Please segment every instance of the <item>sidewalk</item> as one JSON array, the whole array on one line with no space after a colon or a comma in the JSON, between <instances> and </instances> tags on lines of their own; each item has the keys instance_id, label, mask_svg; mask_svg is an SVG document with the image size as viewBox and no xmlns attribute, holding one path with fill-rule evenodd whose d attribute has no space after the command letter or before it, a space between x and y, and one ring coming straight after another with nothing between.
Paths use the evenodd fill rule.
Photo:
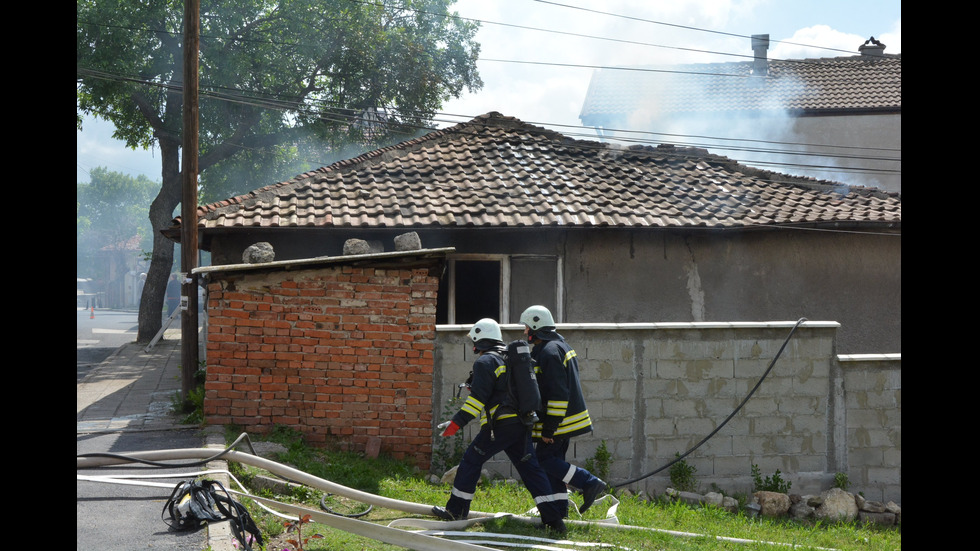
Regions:
<instances>
[{"instance_id":1,"label":"sidewalk","mask_svg":"<svg viewBox=\"0 0 980 551\"><path fill-rule=\"evenodd\" d=\"M99 365L93 368L76 387L76 428L78 433L106 431L159 430L188 427L178 425L170 413L175 395L181 391L180 363L181 359L180 329L167 331L162 339L148 352L143 349L147 346L134 343L123 345Z\"/></svg>"}]
</instances>

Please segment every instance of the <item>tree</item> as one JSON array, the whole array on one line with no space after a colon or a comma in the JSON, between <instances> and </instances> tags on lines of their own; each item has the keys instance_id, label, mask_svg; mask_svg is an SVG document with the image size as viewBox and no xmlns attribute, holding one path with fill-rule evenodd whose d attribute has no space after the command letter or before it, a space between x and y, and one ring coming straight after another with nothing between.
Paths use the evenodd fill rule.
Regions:
<instances>
[{"instance_id":1,"label":"tree","mask_svg":"<svg viewBox=\"0 0 980 551\"><path fill-rule=\"evenodd\" d=\"M236 182L233 160L245 157L245 165L266 165L272 159L286 167L301 163L312 145L334 153L350 143L362 143L367 147L427 128L444 101L483 86L475 67L480 47L472 40L479 25L458 19L447 10L455 0L216 0L203 2L200 13L199 90L199 142L198 169L203 187L208 185L207 170L217 167L223 174L212 182ZM159 232L170 225L182 192L180 159L183 99L183 1L133 2L126 0L77 0L77 127L86 113L114 123L114 136L133 148L160 148L162 184L148 211L153 233L152 258L140 306L138 342L148 342L161 326L165 285L174 260L174 244ZM370 135L356 122L362 114L380 111L388 119ZM240 193L272 182L250 183Z\"/></svg>"},{"instance_id":2,"label":"tree","mask_svg":"<svg viewBox=\"0 0 980 551\"><path fill-rule=\"evenodd\" d=\"M77 211L76 215L77 227L77 273L79 277L100 279L106 276L98 271L103 267L93 259L103 247L128 241L137 236L143 249L149 250L152 230L147 215L150 202L159 188L159 184L142 175L136 178L122 173L108 171L105 167L97 167L90 172L90 183L78 183L76 189Z\"/></svg>"}]
</instances>

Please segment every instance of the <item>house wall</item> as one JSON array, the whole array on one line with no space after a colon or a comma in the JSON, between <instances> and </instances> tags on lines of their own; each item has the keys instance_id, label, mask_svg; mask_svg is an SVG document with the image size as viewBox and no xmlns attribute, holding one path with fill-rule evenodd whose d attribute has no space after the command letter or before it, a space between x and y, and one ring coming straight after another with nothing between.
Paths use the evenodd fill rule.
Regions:
<instances>
[{"instance_id":1,"label":"house wall","mask_svg":"<svg viewBox=\"0 0 980 551\"><path fill-rule=\"evenodd\" d=\"M881 234L798 230L792 233L764 231L734 233L702 232L684 233L627 231L619 232L569 232L566 242L555 245L565 255L565 322L673 322L795 320L800 318L836 320L841 324L836 343L838 353L901 353L901 234Z\"/></svg>"},{"instance_id":2,"label":"house wall","mask_svg":"<svg viewBox=\"0 0 980 551\"><path fill-rule=\"evenodd\" d=\"M807 145L803 150L808 153L828 156L802 161L798 158L788 158L789 162L820 166L820 169L807 169L807 174L822 179L840 182L847 184L874 187L887 191L901 193L901 114L884 115L810 116L793 119L792 138ZM798 169L776 169L788 173L796 173ZM835 166L859 170L832 170ZM832 144L827 147L815 144Z\"/></svg>"},{"instance_id":3,"label":"house wall","mask_svg":"<svg viewBox=\"0 0 980 551\"><path fill-rule=\"evenodd\" d=\"M833 350L839 324L832 322L806 322L793 332L794 323L774 323L564 324L558 328L578 353L581 380L595 428L593 434L575 438L569 452L570 461L583 466L603 441L612 456L609 482L615 484L642 478L629 486L657 495L669 487L669 469L644 477L700 443L745 401L744 405L720 430L684 459L695 471L702 491L710 491L713 484L730 493L753 491L751 468L754 463L765 478L778 469L795 494L818 493L833 486L835 472L847 473L852 492L863 492L867 499L901 503L901 356L838 357ZM464 381L475 358L465 336L468 326L437 326L433 402L442 410L459 382ZM518 476L503 455L489 462L486 467L507 477ZM519 325L504 325L504 340L522 338ZM477 423L470 423L461 431L468 442L478 428Z\"/></svg>"},{"instance_id":4,"label":"house wall","mask_svg":"<svg viewBox=\"0 0 980 551\"><path fill-rule=\"evenodd\" d=\"M369 444L380 444L380 451L397 458L413 459L423 470L429 468L432 416L432 383L436 293L438 286L438 270L403 268L356 267L347 265L311 269L214 273L209 274L206 343L207 372L203 410L208 424L241 426L247 432L263 434L278 424L300 430L310 444L322 445L333 441L353 450L365 452Z\"/></svg>"},{"instance_id":5,"label":"house wall","mask_svg":"<svg viewBox=\"0 0 980 551\"><path fill-rule=\"evenodd\" d=\"M717 111L700 116L687 113L659 118L643 119L626 118L612 119L606 123L610 129L642 127L665 135L718 136L724 140L703 139L695 145L715 154L738 160L743 164L786 174L805 176L857 186L875 187L890 192L901 192L901 113L792 116L788 111L768 114ZM603 141L626 140L627 145L635 140L635 132L610 131L604 131Z\"/></svg>"},{"instance_id":6,"label":"house wall","mask_svg":"<svg viewBox=\"0 0 980 551\"><path fill-rule=\"evenodd\" d=\"M620 228L502 230L472 229L417 230L424 248L454 247L457 253L554 255L563 258L564 321L576 323L628 323L821 319L840 321L836 342L838 354L901 353L901 233L842 230L837 232L800 229L725 231L694 228L681 231ZM342 254L343 242L350 237L378 241L388 251L393 250L393 236L404 233L405 227L383 231L352 229L311 232L287 231L247 234L245 238L216 237L211 251L215 264L240 263L243 249L259 240L273 243L277 260Z\"/></svg>"}]
</instances>

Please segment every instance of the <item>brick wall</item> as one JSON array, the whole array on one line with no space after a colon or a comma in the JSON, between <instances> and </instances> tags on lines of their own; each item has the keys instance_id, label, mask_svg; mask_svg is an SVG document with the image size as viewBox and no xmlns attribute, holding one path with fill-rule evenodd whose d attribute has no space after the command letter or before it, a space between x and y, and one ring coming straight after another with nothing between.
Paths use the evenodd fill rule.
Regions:
<instances>
[{"instance_id":1,"label":"brick wall","mask_svg":"<svg viewBox=\"0 0 980 551\"><path fill-rule=\"evenodd\" d=\"M438 278L427 268L387 268L335 265L308 269L213 272L209 276L208 291L207 378L205 386L204 412L208 424L241 426L245 432L262 434L279 424L299 430L314 446L334 442L354 451L365 451L369 442L380 442L380 451L397 458L415 459L420 468L428 469L431 453L433 356Z\"/></svg>"}]
</instances>

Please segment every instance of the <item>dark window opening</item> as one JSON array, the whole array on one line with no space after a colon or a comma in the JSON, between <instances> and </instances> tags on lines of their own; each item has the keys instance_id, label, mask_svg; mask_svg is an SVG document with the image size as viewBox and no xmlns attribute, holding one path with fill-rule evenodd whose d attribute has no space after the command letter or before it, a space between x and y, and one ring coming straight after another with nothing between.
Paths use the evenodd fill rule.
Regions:
<instances>
[{"instance_id":1,"label":"dark window opening","mask_svg":"<svg viewBox=\"0 0 980 551\"><path fill-rule=\"evenodd\" d=\"M467 325L487 317L492 318L502 323L518 323L520 313L526 308L534 304L546 305L558 317L557 300L560 295L557 258L512 256L502 260L494 258L468 259L451 259L441 278L436 307L436 323ZM501 293L507 293L505 301Z\"/></svg>"},{"instance_id":2,"label":"dark window opening","mask_svg":"<svg viewBox=\"0 0 980 551\"><path fill-rule=\"evenodd\" d=\"M500 309L500 261L482 261L456 260L455 265L455 324L470 324L487 317L495 319L499 319Z\"/></svg>"}]
</instances>

